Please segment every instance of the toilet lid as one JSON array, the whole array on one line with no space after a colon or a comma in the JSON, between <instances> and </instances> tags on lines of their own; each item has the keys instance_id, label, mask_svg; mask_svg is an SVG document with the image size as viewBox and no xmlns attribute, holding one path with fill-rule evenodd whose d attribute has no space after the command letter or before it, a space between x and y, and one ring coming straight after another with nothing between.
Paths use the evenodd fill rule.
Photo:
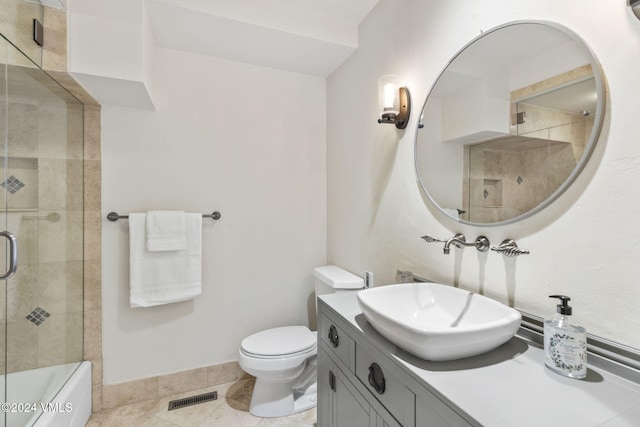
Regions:
<instances>
[{"instance_id":1,"label":"toilet lid","mask_svg":"<svg viewBox=\"0 0 640 427\"><path fill-rule=\"evenodd\" d=\"M252 335L244 339L241 344L241 347L244 352L264 356L274 356L285 355L302 352L316 346L316 335L310 331L307 327L301 326L288 326L265 330Z\"/></svg>"}]
</instances>

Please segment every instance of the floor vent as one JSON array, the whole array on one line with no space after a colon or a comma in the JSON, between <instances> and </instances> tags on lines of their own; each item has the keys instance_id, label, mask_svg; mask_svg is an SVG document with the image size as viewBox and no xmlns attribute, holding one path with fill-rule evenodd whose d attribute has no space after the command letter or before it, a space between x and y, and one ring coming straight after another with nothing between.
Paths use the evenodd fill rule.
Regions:
<instances>
[{"instance_id":1,"label":"floor vent","mask_svg":"<svg viewBox=\"0 0 640 427\"><path fill-rule=\"evenodd\" d=\"M169 402L168 411L207 402L217 400L217 391L206 393L203 394L175 400Z\"/></svg>"}]
</instances>

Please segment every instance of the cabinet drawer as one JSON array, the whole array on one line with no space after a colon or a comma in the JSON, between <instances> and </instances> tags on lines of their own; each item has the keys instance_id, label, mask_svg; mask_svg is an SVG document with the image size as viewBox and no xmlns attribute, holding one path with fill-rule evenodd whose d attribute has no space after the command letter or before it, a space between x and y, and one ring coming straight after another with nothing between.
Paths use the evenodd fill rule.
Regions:
<instances>
[{"instance_id":1,"label":"cabinet drawer","mask_svg":"<svg viewBox=\"0 0 640 427\"><path fill-rule=\"evenodd\" d=\"M329 353L337 357L349 370L353 372L355 361L355 342L346 334L342 328L325 315L319 317L318 334L321 341L325 344L324 348L328 350Z\"/></svg>"},{"instance_id":2,"label":"cabinet drawer","mask_svg":"<svg viewBox=\"0 0 640 427\"><path fill-rule=\"evenodd\" d=\"M379 352L363 342L359 341L356 351L356 375L361 382L372 394L391 414L401 424L406 427L410 427L415 425L415 396L394 373L394 368L392 368L387 360L382 358Z\"/></svg>"}]
</instances>

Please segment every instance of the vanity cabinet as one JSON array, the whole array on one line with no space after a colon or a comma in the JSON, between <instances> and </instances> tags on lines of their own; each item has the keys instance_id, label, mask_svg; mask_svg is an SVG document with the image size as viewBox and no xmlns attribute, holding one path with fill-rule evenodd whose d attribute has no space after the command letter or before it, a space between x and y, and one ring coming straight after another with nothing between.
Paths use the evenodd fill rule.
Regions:
<instances>
[{"instance_id":1,"label":"vanity cabinet","mask_svg":"<svg viewBox=\"0 0 640 427\"><path fill-rule=\"evenodd\" d=\"M427 426L442 427L451 426L460 427L473 425L440 400L425 387L409 377L398 368L389 357L369 343L362 333L338 314L319 303L318 334L318 427L403 427Z\"/></svg>"},{"instance_id":2,"label":"vanity cabinet","mask_svg":"<svg viewBox=\"0 0 640 427\"><path fill-rule=\"evenodd\" d=\"M366 398L367 392L362 384L358 382L353 372L338 355L345 355L346 351L338 350L341 344L346 344L351 351L346 360L354 360L352 356L355 349L352 341L345 333L339 333L338 337L345 337L336 347L319 337L320 346L318 353L318 394L317 427L402 427L384 408L379 402ZM326 331L326 337L335 331L329 327ZM348 346L349 341L352 345Z\"/></svg>"},{"instance_id":3,"label":"vanity cabinet","mask_svg":"<svg viewBox=\"0 0 640 427\"><path fill-rule=\"evenodd\" d=\"M623 365L618 361L590 352L588 373L586 380L576 380L557 375L545 368L542 335L525 328L509 341L491 352L460 360L432 362L418 358L397 347L377 332L367 321L360 309L355 293L320 295L318 302L318 427L346 426L393 427L462 427L466 426L503 427L577 426L586 427L638 427L640 416L640 365ZM627 350L624 354L640 361L640 356Z\"/></svg>"}]
</instances>

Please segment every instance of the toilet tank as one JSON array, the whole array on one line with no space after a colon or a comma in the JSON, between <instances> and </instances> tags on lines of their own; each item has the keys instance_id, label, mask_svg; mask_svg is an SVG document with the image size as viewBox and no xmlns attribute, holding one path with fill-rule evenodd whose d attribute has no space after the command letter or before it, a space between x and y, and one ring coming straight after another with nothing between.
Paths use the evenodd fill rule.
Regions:
<instances>
[{"instance_id":1,"label":"toilet tank","mask_svg":"<svg viewBox=\"0 0 640 427\"><path fill-rule=\"evenodd\" d=\"M362 290L364 286L364 279L337 266L333 265L314 268L313 272L316 298L319 295L338 292Z\"/></svg>"}]
</instances>

